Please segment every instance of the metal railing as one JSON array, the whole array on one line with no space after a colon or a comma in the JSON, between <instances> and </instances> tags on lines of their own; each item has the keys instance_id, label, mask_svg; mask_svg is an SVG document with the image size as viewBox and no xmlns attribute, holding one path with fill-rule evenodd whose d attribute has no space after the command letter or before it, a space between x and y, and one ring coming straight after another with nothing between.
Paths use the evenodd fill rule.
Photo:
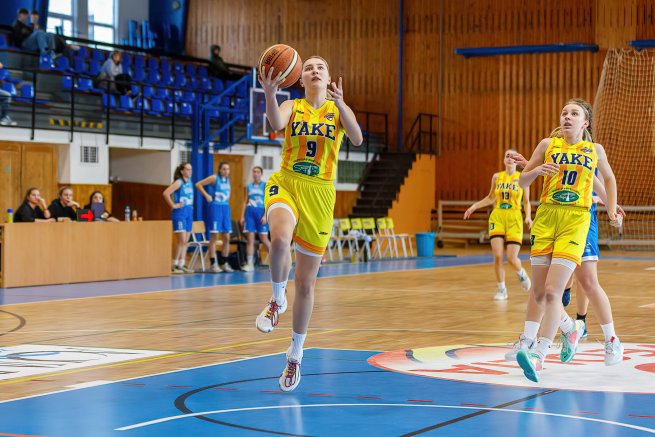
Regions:
<instances>
[{"instance_id":1,"label":"metal railing","mask_svg":"<svg viewBox=\"0 0 655 437\"><path fill-rule=\"evenodd\" d=\"M435 114L423 113L419 113L413 123L407 135L404 143L406 151L416 153L420 155L424 153L432 155L440 155L441 144L438 135L438 126L439 116Z\"/></svg>"}]
</instances>

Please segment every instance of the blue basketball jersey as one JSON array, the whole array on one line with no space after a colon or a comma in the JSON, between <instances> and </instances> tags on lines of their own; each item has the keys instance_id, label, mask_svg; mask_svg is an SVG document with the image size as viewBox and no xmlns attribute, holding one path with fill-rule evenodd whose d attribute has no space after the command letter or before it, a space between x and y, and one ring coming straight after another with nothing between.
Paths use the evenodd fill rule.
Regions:
<instances>
[{"instance_id":1,"label":"blue basketball jersey","mask_svg":"<svg viewBox=\"0 0 655 437\"><path fill-rule=\"evenodd\" d=\"M181 186L178 190L174 192L173 197L175 203L181 203L185 206L192 206L194 198L194 188L193 184L191 180L185 182L183 178L180 178Z\"/></svg>"},{"instance_id":2,"label":"blue basketball jersey","mask_svg":"<svg viewBox=\"0 0 655 437\"><path fill-rule=\"evenodd\" d=\"M215 187L214 198L213 203L219 205L229 205L229 202L231 190L230 182L228 178L221 178L220 175L216 175L216 182Z\"/></svg>"},{"instance_id":3,"label":"blue basketball jersey","mask_svg":"<svg viewBox=\"0 0 655 437\"><path fill-rule=\"evenodd\" d=\"M254 181L247 185L248 199L248 205L261 208L264 208L264 197L266 182L261 180L260 183L255 185Z\"/></svg>"}]
</instances>

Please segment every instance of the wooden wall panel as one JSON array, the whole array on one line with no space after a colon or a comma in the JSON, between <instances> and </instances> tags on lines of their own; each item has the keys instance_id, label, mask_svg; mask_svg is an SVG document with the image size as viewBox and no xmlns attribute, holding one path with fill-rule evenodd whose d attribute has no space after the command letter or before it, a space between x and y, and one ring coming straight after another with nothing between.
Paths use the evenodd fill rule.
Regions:
<instances>
[{"instance_id":1,"label":"wooden wall panel","mask_svg":"<svg viewBox=\"0 0 655 437\"><path fill-rule=\"evenodd\" d=\"M236 7L228 0L196 0L190 6L187 51L205 57L210 43L221 44L225 61L253 65L261 49L281 41L296 47L302 56L317 53L327 57L333 77L343 74L346 100L355 109L389 113L391 144L395 143L399 71L398 59L399 19L403 25L403 78L402 123L403 139L419 112L439 114L442 121L441 141L443 154L436 161L436 199L477 199L487 194L492 173L502 168L502 151L511 146L528 156L538 141L557 125L559 109L568 98L581 97L593 102L607 48L626 46L630 39L655 39L655 0L503 0L404 0L404 17L398 17L399 0L365 0L358 2L339 0L329 3L306 0L268 2L261 0L245 0ZM455 48L548 44L553 43L597 43L601 50L595 54L589 52L490 57L465 59L453 53Z\"/></svg>"},{"instance_id":2,"label":"wooden wall panel","mask_svg":"<svg viewBox=\"0 0 655 437\"><path fill-rule=\"evenodd\" d=\"M334 211L334 217L338 218L347 217L351 214L354 206L359 196L359 191L337 191L336 197L336 201Z\"/></svg>"},{"instance_id":3,"label":"wooden wall panel","mask_svg":"<svg viewBox=\"0 0 655 437\"><path fill-rule=\"evenodd\" d=\"M20 144L12 143L0 143L0 223L6 222L6 215L7 209L11 208L15 212L22 201L23 195L21 191L21 148Z\"/></svg>"},{"instance_id":4,"label":"wooden wall panel","mask_svg":"<svg viewBox=\"0 0 655 437\"><path fill-rule=\"evenodd\" d=\"M82 208L89 203L89 199L91 194L96 191L100 191L103 195L105 200L105 208L118 218L122 219L123 214L122 211L114 211L112 208L112 184L59 184L58 189L67 186L73 189L74 200L78 202Z\"/></svg>"},{"instance_id":5,"label":"wooden wall panel","mask_svg":"<svg viewBox=\"0 0 655 437\"><path fill-rule=\"evenodd\" d=\"M163 198L162 194L166 186L151 184L144 184L128 182L121 182L112 184L112 195L113 215L120 220L123 220L123 212L126 205L130 206L131 210L137 210L138 214L146 220L170 220L171 216L171 212L170 208Z\"/></svg>"}]
</instances>

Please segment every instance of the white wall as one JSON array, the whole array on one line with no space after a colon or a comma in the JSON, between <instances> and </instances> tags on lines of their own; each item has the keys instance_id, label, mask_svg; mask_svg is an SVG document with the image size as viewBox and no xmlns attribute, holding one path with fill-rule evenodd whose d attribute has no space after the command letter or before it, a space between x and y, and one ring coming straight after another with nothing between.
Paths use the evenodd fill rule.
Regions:
<instances>
[{"instance_id":1,"label":"white wall","mask_svg":"<svg viewBox=\"0 0 655 437\"><path fill-rule=\"evenodd\" d=\"M172 178L172 172L171 168L172 154L168 151L158 151L134 149L116 148L111 148L109 153L110 159L110 173L112 180L117 181L164 185L170 185Z\"/></svg>"}]
</instances>

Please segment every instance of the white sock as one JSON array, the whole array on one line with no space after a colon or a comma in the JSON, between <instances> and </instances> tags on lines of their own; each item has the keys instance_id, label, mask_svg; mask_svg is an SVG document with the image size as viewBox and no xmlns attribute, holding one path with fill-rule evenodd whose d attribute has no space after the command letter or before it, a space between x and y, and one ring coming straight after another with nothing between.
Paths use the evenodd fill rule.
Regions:
<instances>
[{"instance_id":1,"label":"white sock","mask_svg":"<svg viewBox=\"0 0 655 437\"><path fill-rule=\"evenodd\" d=\"M610 341L611 337L616 337L613 321L612 323L601 325L601 328L604 334L605 340L605 342Z\"/></svg>"},{"instance_id":2,"label":"white sock","mask_svg":"<svg viewBox=\"0 0 655 437\"><path fill-rule=\"evenodd\" d=\"M275 283L277 282L272 282L273 295L273 299L277 302L275 303L281 304L286 301L286 295L285 291L287 283L287 281L282 281L284 282Z\"/></svg>"},{"instance_id":3,"label":"white sock","mask_svg":"<svg viewBox=\"0 0 655 437\"><path fill-rule=\"evenodd\" d=\"M535 339L537 336L539 330L540 324L539 322L529 321L525 321L524 326L524 336L530 339Z\"/></svg>"},{"instance_id":4,"label":"white sock","mask_svg":"<svg viewBox=\"0 0 655 437\"><path fill-rule=\"evenodd\" d=\"M253 265L254 256L247 256L247 264L249 265Z\"/></svg>"},{"instance_id":5,"label":"white sock","mask_svg":"<svg viewBox=\"0 0 655 437\"><path fill-rule=\"evenodd\" d=\"M566 312L561 319L560 322L560 328L563 333L567 334L574 330L575 326L574 322Z\"/></svg>"},{"instance_id":6,"label":"white sock","mask_svg":"<svg viewBox=\"0 0 655 437\"><path fill-rule=\"evenodd\" d=\"M172 266L175 267L177 267L178 266L177 261L178 260L173 260L172 262Z\"/></svg>"},{"instance_id":7,"label":"white sock","mask_svg":"<svg viewBox=\"0 0 655 437\"><path fill-rule=\"evenodd\" d=\"M297 362L301 362L303 355L303 347L305 339L307 334L299 334L292 331L292 338L291 345L289 351L289 358Z\"/></svg>"},{"instance_id":8,"label":"white sock","mask_svg":"<svg viewBox=\"0 0 655 437\"><path fill-rule=\"evenodd\" d=\"M552 344L552 340L549 339L544 337L540 337L539 340L535 349L535 351L539 356L541 361L545 361L544 360L547 355L549 351L549 349Z\"/></svg>"},{"instance_id":9,"label":"white sock","mask_svg":"<svg viewBox=\"0 0 655 437\"><path fill-rule=\"evenodd\" d=\"M504 289L506 288L504 280L503 282L498 282L498 289Z\"/></svg>"},{"instance_id":10,"label":"white sock","mask_svg":"<svg viewBox=\"0 0 655 437\"><path fill-rule=\"evenodd\" d=\"M527 273L523 267L522 267L520 271L516 274L520 276L519 277L527 276Z\"/></svg>"}]
</instances>

